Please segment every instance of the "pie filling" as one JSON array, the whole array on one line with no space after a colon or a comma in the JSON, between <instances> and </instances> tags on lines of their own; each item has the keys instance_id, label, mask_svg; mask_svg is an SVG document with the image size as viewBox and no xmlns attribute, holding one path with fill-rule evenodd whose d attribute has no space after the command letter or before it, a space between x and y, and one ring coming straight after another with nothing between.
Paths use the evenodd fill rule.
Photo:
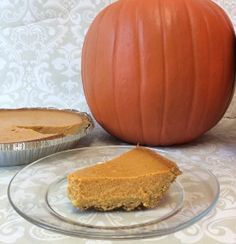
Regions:
<instances>
[{"instance_id":1,"label":"pie filling","mask_svg":"<svg viewBox=\"0 0 236 244\"><path fill-rule=\"evenodd\" d=\"M72 112L53 110L36 110L32 109L28 110L0 110L0 119L1 123L0 132L0 143L8 143L23 142L39 140L47 139L51 139L76 134L84 130L89 127L91 123L87 117L83 114Z\"/></svg>"},{"instance_id":2,"label":"pie filling","mask_svg":"<svg viewBox=\"0 0 236 244\"><path fill-rule=\"evenodd\" d=\"M137 147L109 161L86 168L72 172L68 176L68 186L67 190L68 196L74 206L83 209L88 209L93 208L98 210L107 211L119 208L129 211L138 208L155 208L168 190L171 184L181 172L174 162L149 149L141 147Z\"/></svg>"}]
</instances>

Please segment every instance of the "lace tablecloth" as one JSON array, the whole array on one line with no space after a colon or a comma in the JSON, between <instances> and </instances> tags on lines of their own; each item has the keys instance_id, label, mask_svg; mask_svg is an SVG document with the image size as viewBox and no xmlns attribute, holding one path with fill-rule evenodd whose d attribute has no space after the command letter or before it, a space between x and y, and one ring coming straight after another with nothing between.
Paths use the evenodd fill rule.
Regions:
<instances>
[{"instance_id":1,"label":"lace tablecloth","mask_svg":"<svg viewBox=\"0 0 236 244\"><path fill-rule=\"evenodd\" d=\"M157 243L158 240L162 243L236 243L236 119L225 119L212 130L194 142L189 144L176 147L181 152L189 156L189 160L209 169L216 175L220 183L221 191L219 200L216 206L210 213L197 223L183 230L170 235L152 239L146 239L145 242L150 243ZM23 167L13 167L11 168L0 168L0 243L23 243L21 244L44 243L63 244L84 243L89 244L93 243L97 244L102 243L106 244L111 243L132 243L131 241L111 241L91 240L75 238L62 235L42 229L29 223L18 215L9 204L7 196L7 187L11 179L16 172ZM94 146L101 145L122 144L120 142L106 133L100 128L97 127L91 134L81 140L80 146ZM136 241L134 243L143 243L144 240Z\"/></svg>"}]
</instances>

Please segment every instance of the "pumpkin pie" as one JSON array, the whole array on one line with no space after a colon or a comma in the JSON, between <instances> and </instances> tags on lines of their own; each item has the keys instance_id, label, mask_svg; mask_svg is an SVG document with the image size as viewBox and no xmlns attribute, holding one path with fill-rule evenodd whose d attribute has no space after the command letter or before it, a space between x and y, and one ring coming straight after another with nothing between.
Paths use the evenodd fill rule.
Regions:
<instances>
[{"instance_id":1,"label":"pumpkin pie","mask_svg":"<svg viewBox=\"0 0 236 244\"><path fill-rule=\"evenodd\" d=\"M64 110L48 109L0 109L0 119L1 123L0 132L0 143L5 143L24 142L47 139L51 139L75 134L88 127L91 126L91 122L87 116L84 113L72 112Z\"/></svg>"},{"instance_id":2,"label":"pumpkin pie","mask_svg":"<svg viewBox=\"0 0 236 244\"><path fill-rule=\"evenodd\" d=\"M68 175L68 196L74 206L83 209L93 208L98 210L105 211L121 208L128 211L140 207L151 208L155 208L169 188L171 184L181 172L175 163L150 149L139 146L113 159L106 162L97 164L93 166L75 171Z\"/></svg>"}]
</instances>

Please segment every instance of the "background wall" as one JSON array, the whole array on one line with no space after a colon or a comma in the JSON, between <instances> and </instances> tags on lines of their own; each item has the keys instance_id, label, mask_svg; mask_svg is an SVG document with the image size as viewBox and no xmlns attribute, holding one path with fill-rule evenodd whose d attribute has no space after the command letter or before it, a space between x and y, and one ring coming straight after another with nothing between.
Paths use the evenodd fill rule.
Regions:
<instances>
[{"instance_id":1,"label":"background wall","mask_svg":"<svg viewBox=\"0 0 236 244\"><path fill-rule=\"evenodd\" d=\"M0 2L0 103L0 107L5 108L35 106L50 106L64 108L74 108L85 111L89 111L84 98L80 74L81 50L85 33L89 25L98 11L113 1L105 0L4 0ZM229 14L236 28L236 0L216 0ZM236 117L236 94L226 116L231 117Z\"/></svg>"}]
</instances>

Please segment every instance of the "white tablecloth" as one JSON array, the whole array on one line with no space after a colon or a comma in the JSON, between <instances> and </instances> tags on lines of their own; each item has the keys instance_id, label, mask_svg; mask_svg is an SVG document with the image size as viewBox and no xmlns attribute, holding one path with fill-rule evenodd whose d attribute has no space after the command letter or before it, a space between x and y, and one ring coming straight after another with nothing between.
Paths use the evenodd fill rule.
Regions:
<instances>
[{"instance_id":1,"label":"white tablecloth","mask_svg":"<svg viewBox=\"0 0 236 244\"><path fill-rule=\"evenodd\" d=\"M232 243L236 243L236 119L224 119L219 125L196 141L192 143L176 147L179 150L189 156L189 162L199 162L199 165L203 166L211 170L217 177L220 183L221 191L219 200L216 206L210 213L197 223L183 230L170 235L152 239L146 239L145 242L150 243L156 243L160 240L163 243ZM109 241L91 240L69 237L45 230L31 224L18 215L9 204L7 196L7 187L11 179L16 172L23 167L14 167L10 168L0 168L0 243L38 244L37 243L69 244L80 243L93 244L105 243L103 244L114 243L143 243L145 240L135 241ZM80 147L87 146L108 145L121 144L121 142L110 136L101 129L97 127L91 134L81 140Z\"/></svg>"}]
</instances>

